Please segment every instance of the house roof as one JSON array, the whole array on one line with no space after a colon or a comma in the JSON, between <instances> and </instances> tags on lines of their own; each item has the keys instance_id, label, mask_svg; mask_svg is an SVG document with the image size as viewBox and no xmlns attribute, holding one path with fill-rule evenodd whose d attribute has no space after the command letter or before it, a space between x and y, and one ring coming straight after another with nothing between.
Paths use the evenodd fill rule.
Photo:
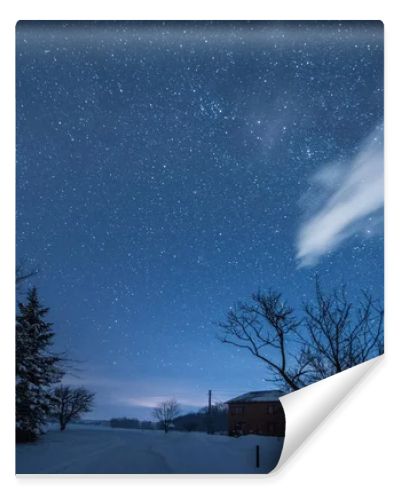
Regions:
<instances>
[{"instance_id":1,"label":"house roof","mask_svg":"<svg viewBox=\"0 0 400 500\"><path fill-rule=\"evenodd\" d=\"M277 390L269 390L267 391L254 391L243 394L227 401L226 404L235 403L246 403L261 402L265 402L278 401L280 397L282 397L285 393L281 391Z\"/></svg>"}]
</instances>

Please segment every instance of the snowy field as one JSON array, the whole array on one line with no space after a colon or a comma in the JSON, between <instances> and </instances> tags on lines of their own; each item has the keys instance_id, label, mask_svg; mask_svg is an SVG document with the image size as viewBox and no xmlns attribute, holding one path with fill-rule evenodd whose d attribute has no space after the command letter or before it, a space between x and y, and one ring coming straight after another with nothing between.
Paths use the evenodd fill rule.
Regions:
<instances>
[{"instance_id":1,"label":"snowy field","mask_svg":"<svg viewBox=\"0 0 400 500\"><path fill-rule=\"evenodd\" d=\"M65 431L50 430L39 442L33 444L17 445L16 458L16 474L82 474L191 473L265 473L271 471L278 462L283 444L283 438L260 436L243 436L238 438L200 433L171 432L119 429L96 426L72 425ZM256 444L260 445L260 467L256 468Z\"/></svg>"}]
</instances>

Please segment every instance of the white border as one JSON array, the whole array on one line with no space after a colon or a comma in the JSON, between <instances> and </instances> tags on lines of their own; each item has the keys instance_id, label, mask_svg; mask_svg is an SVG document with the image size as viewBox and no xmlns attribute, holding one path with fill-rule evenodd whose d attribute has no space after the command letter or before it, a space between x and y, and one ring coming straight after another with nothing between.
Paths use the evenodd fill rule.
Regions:
<instances>
[{"instance_id":1,"label":"white border","mask_svg":"<svg viewBox=\"0 0 400 500\"><path fill-rule=\"evenodd\" d=\"M2 361L0 367L2 409L0 415L1 490L4 498L42 500L55 497L59 500L89 497L97 499L135 497L186 498L225 497L242 499L262 495L286 498L328 499L347 498L394 498L399 489L396 484L399 436L399 421L391 394L398 394L399 338L397 314L400 248L398 226L399 209L398 180L400 165L395 135L397 123L399 78L398 59L400 29L393 2L336 0L332 2L310 1L219 1L204 0L197 2L167 0L139 2L112 1L108 2L73 0L66 2L31 0L3 2L0 23L2 75L1 79L2 143L3 160L0 168L1 274ZM62 478L14 478L13 411L14 405L13 355L14 343L14 300L13 295L14 267L14 25L18 19L381 19L385 25L386 82L385 87L386 198L386 350L385 360L373 372L314 434L290 462L276 474L263 477L231 476L227 477L177 476ZM396 451L391 458L390 449Z\"/></svg>"}]
</instances>

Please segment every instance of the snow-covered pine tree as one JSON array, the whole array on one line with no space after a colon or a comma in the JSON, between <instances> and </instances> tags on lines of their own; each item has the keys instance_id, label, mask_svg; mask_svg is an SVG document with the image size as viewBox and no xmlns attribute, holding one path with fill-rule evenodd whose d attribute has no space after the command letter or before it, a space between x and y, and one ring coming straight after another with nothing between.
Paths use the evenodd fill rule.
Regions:
<instances>
[{"instance_id":1,"label":"snow-covered pine tree","mask_svg":"<svg viewBox=\"0 0 400 500\"><path fill-rule=\"evenodd\" d=\"M16 442L33 441L40 435L47 416L49 415L51 398L49 389L52 384L59 382L63 374L61 366L61 358L49 351L54 334L52 330L52 324L44 321L49 309L41 306L38 298L37 289L34 287L28 291L26 304L18 303L19 313L16 318Z\"/></svg>"}]
</instances>

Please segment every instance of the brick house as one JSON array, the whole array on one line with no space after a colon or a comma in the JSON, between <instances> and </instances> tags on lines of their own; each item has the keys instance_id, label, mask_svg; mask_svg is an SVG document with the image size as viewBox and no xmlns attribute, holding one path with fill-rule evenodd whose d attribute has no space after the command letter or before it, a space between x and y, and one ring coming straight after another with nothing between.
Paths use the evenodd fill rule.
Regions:
<instances>
[{"instance_id":1,"label":"brick house","mask_svg":"<svg viewBox=\"0 0 400 500\"><path fill-rule=\"evenodd\" d=\"M257 434L271 436L285 436L285 417L283 409L279 399L285 393L275 390L269 391L258 391L250 392L234 398L226 402L229 408L228 415L229 435L235 436L249 434Z\"/></svg>"}]
</instances>

